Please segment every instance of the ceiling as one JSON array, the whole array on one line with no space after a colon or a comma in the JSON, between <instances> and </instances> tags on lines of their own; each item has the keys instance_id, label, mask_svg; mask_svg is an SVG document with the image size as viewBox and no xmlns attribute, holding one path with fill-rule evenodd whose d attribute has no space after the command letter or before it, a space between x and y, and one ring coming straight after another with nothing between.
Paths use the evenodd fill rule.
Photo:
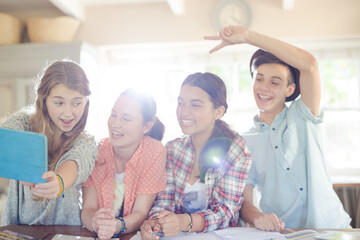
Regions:
<instances>
[{"instance_id":1,"label":"ceiling","mask_svg":"<svg viewBox=\"0 0 360 240\"><path fill-rule=\"evenodd\" d=\"M169 7L173 14L178 15L184 14L184 0L72 0L68 1L60 0L0 0L0 6L1 12L8 12L21 11L33 9L50 9L55 7L57 8L66 14L73 16L80 19L84 19L84 7L88 6L99 5L122 4L135 4L142 3L161 2L168 3Z\"/></svg>"},{"instance_id":2,"label":"ceiling","mask_svg":"<svg viewBox=\"0 0 360 240\"><path fill-rule=\"evenodd\" d=\"M57 8L66 14L77 18L83 21L84 17L84 7L94 5L124 4L136 4L141 3L162 2L166 2L169 6L169 8L173 14L177 15L181 15L185 14L185 2L190 0L66 0L68 1L62 0L0 0L0 11L5 12L22 11L32 9L42 9ZM283 9L286 10L293 8L295 0L282 0Z\"/></svg>"},{"instance_id":3,"label":"ceiling","mask_svg":"<svg viewBox=\"0 0 360 240\"><path fill-rule=\"evenodd\" d=\"M1 0L0 2L0 6L1 12L6 12L21 11L31 9L43 9L54 8L54 5L48 0Z\"/></svg>"}]
</instances>

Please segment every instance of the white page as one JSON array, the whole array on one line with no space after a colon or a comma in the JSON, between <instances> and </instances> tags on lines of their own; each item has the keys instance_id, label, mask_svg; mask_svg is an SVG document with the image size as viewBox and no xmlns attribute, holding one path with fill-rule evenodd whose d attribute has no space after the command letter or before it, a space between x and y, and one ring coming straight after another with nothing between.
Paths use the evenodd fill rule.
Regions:
<instances>
[{"instance_id":1,"label":"white page","mask_svg":"<svg viewBox=\"0 0 360 240\"><path fill-rule=\"evenodd\" d=\"M230 227L232 228L221 229L223 230L212 231L205 233L180 233L176 236L171 238L160 237L161 240L268 240L277 240L286 239L284 234L283 235L278 232L268 232L256 229L257 228L236 228ZM140 231L136 235L131 238L131 240L141 240Z\"/></svg>"},{"instance_id":2,"label":"white page","mask_svg":"<svg viewBox=\"0 0 360 240\"><path fill-rule=\"evenodd\" d=\"M264 240L268 239L271 240L275 240L286 239L284 235L283 235L278 232L269 232L260 230L255 228L241 227L235 227L233 228L228 228L220 230L215 231L215 233L219 236L221 240Z\"/></svg>"},{"instance_id":3,"label":"white page","mask_svg":"<svg viewBox=\"0 0 360 240\"><path fill-rule=\"evenodd\" d=\"M61 234L57 234L51 239L54 240L94 240L94 237L87 237L79 236L67 235ZM120 239L118 238L112 238L115 239Z\"/></svg>"}]
</instances>

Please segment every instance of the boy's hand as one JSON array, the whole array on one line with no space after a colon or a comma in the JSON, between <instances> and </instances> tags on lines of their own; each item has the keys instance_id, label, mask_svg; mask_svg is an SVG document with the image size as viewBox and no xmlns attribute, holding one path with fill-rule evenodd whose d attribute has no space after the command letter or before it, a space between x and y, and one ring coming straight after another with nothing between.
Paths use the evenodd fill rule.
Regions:
<instances>
[{"instance_id":1,"label":"boy's hand","mask_svg":"<svg viewBox=\"0 0 360 240\"><path fill-rule=\"evenodd\" d=\"M278 218L276 214L272 213L268 214L262 213L259 217L254 220L254 224L256 228L267 231L275 231L279 232L283 230L285 226L285 223Z\"/></svg>"},{"instance_id":2,"label":"boy's hand","mask_svg":"<svg viewBox=\"0 0 360 240\"><path fill-rule=\"evenodd\" d=\"M246 41L245 35L248 29L244 27L240 26L228 26L221 30L220 30L218 35L210 36L205 36L204 39L209 40L221 40L220 44L219 44L209 51L210 54L214 52L219 50L224 47L230 45L242 43L245 43Z\"/></svg>"}]
</instances>

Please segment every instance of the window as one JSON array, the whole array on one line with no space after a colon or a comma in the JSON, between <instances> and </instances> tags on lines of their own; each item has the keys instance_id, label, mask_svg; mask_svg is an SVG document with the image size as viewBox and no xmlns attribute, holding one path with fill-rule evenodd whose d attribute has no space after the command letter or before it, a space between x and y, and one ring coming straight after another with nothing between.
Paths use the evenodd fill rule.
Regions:
<instances>
[{"instance_id":1,"label":"window","mask_svg":"<svg viewBox=\"0 0 360 240\"><path fill-rule=\"evenodd\" d=\"M245 46L236 46L225 48L210 56L207 51L212 48L215 43L202 43L156 45L126 46L110 49L103 49L103 55L106 62L102 70L101 79L92 84L93 93L92 110L88 125L98 138L107 137L107 127L106 122L115 99L122 91L131 86L142 87L151 91L157 102L159 119L165 124L166 130L163 143L183 135L176 120L176 112L177 98L181 84L185 77L191 73L208 71L219 75L224 81L227 87L229 108L224 117L231 127L241 133L252 127L253 118L257 111L252 92L252 82L249 72L249 60L256 48ZM323 136L324 152L328 167L333 175L340 173L349 173L350 169L358 174L360 170L360 116L360 39L328 40L326 41L303 41L296 45L309 50L318 59L322 81L322 100L321 105L325 115L324 122L321 126Z\"/></svg>"}]
</instances>

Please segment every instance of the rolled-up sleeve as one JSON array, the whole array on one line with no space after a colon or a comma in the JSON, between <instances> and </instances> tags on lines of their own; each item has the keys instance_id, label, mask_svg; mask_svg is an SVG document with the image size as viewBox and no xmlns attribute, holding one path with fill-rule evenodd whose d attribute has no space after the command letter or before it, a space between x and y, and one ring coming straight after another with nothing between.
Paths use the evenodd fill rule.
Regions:
<instances>
[{"instance_id":1,"label":"rolled-up sleeve","mask_svg":"<svg viewBox=\"0 0 360 240\"><path fill-rule=\"evenodd\" d=\"M63 163L69 160L76 162L78 168L77 173L77 178L73 184L74 185L80 184L86 181L89 176L94 168L95 162L98 152L97 145L95 140L91 135L81 134L76 140L72 148L62 156L57 166L58 167Z\"/></svg>"}]
</instances>

